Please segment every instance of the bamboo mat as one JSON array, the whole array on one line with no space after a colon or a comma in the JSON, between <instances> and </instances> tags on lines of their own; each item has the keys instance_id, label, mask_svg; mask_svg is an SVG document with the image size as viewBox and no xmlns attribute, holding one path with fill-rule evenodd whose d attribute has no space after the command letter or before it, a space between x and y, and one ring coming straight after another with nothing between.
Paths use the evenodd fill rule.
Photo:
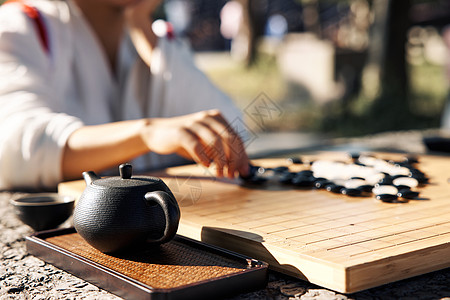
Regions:
<instances>
[{"instance_id":1,"label":"bamboo mat","mask_svg":"<svg viewBox=\"0 0 450 300\"><path fill-rule=\"evenodd\" d=\"M130 278L156 289L171 289L181 287L200 282L237 274L246 270L247 266L240 262L187 245L179 241L173 241L164 244L159 247L149 248L121 257L107 255L101 252L86 243L81 236L75 233L65 235L49 237L46 241L91 261L103 265L108 268Z\"/></svg>"}]
</instances>

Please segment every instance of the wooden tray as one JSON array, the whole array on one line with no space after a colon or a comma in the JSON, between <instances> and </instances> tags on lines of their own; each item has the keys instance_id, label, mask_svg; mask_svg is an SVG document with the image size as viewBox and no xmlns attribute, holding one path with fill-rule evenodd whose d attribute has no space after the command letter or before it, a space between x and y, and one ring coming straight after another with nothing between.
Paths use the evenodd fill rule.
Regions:
<instances>
[{"instance_id":1,"label":"wooden tray","mask_svg":"<svg viewBox=\"0 0 450 300\"><path fill-rule=\"evenodd\" d=\"M170 242L157 247L147 247L117 256L113 256L102 253L89 245L77 234L73 228L57 230L36 233L26 239L27 248L30 253L54 265L113 293L128 299L209 299L265 287L267 279L267 264L253 259L212 246L206 245L178 235Z\"/></svg>"},{"instance_id":2,"label":"wooden tray","mask_svg":"<svg viewBox=\"0 0 450 300\"><path fill-rule=\"evenodd\" d=\"M321 190L291 188L277 184L268 184L262 187L242 187L235 181L211 179L212 172L199 166L186 166L168 169L164 174L157 174L168 184L181 206L182 216L178 233L191 238L209 243L266 261L273 269L343 293L355 292L450 266L450 185L448 181L450 174L450 157L421 156L418 168L430 176L430 183L420 189L422 200L413 200L403 204L383 203L371 197L350 197ZM59 193L79 196L84 188L83 180L59 184ZM304 155L303 159L317 159L322 158L343 161L347 159L346 153L333 152ZM287 164L285 159L264 159L254 163L267 167ZM399 159L402 154L373 153L380 158Z\"/></svg>"}]
</instances>

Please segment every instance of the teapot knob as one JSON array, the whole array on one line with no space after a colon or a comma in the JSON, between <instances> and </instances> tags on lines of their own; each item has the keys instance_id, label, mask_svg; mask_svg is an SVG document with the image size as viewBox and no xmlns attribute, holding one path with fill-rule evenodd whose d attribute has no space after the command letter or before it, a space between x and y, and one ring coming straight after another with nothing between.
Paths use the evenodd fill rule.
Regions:
<instances>
[{"instance_id":1,"label":"teapot knob","mask_svg":"<svg viewBox=\"0 0 450 300\"><path fill-rule=\"evenodd\" d=\"M130 179L132 175L132 168L131 164L125 163L119 166L120 177L123 179Z\"/></svg>"}]
</instances>

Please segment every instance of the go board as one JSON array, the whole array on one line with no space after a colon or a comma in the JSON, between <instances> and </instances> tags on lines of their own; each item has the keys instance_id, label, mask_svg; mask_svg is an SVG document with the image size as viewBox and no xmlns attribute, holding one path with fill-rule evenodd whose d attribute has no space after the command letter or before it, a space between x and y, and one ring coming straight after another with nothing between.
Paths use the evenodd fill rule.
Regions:
<instances>
[{"instance_id":1,"label":"go board","mask_svg":"<svg viewBox=\"0 0 450 300\"><path fill-rule=\"evenodd\" d=\"M257 186L242 186L239 180L214 179L212 170L193 165L171 168L156 176L161 177L172 190L180 205L182 214L178 234L218 246L265 261L273 269L342 293L350 293L440 269L450 267L450 157L420 156L418 166L430 179L428 184L418 188L420 198L403 203L384 203L372 197L353 197L310 188L296 188L271 182ZM58 193L79 196L84 188L84 181L60 183ZM261 159L253 163L261 166L270 167L285 165L298 170L309 168L307 164L290 166L285 159ZM346 153L334 152L324 152L301 157L308 160L324 159L344 161L348 159ZM374 153L377 157L385 159L399 159L402 154Z\"/></svg>"}]
</instances>

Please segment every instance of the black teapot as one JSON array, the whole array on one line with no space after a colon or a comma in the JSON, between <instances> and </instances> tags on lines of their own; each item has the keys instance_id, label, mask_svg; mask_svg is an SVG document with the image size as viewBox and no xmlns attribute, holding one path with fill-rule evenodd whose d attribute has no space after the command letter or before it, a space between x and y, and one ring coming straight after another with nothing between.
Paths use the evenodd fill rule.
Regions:
<instances>
[{"instance_id":1,"label":"black teapot","mask_svg":"<svg viewBox=\"0 0 450 300\"><path fill-rule=\"evenodd\" d=\"M180 216L180 210L176 200L169 188L161 179L149 176L132 176L132 166L128 164L119 165L120 176L101 178L91 171L82 173L86 183L86 187L75 207L73 220L75 229L90 245L103 252L108 253L123 250L132 246L144 243L161 244L170 241L175 235L178 228Z\"/></svg>"}]
</instances>

